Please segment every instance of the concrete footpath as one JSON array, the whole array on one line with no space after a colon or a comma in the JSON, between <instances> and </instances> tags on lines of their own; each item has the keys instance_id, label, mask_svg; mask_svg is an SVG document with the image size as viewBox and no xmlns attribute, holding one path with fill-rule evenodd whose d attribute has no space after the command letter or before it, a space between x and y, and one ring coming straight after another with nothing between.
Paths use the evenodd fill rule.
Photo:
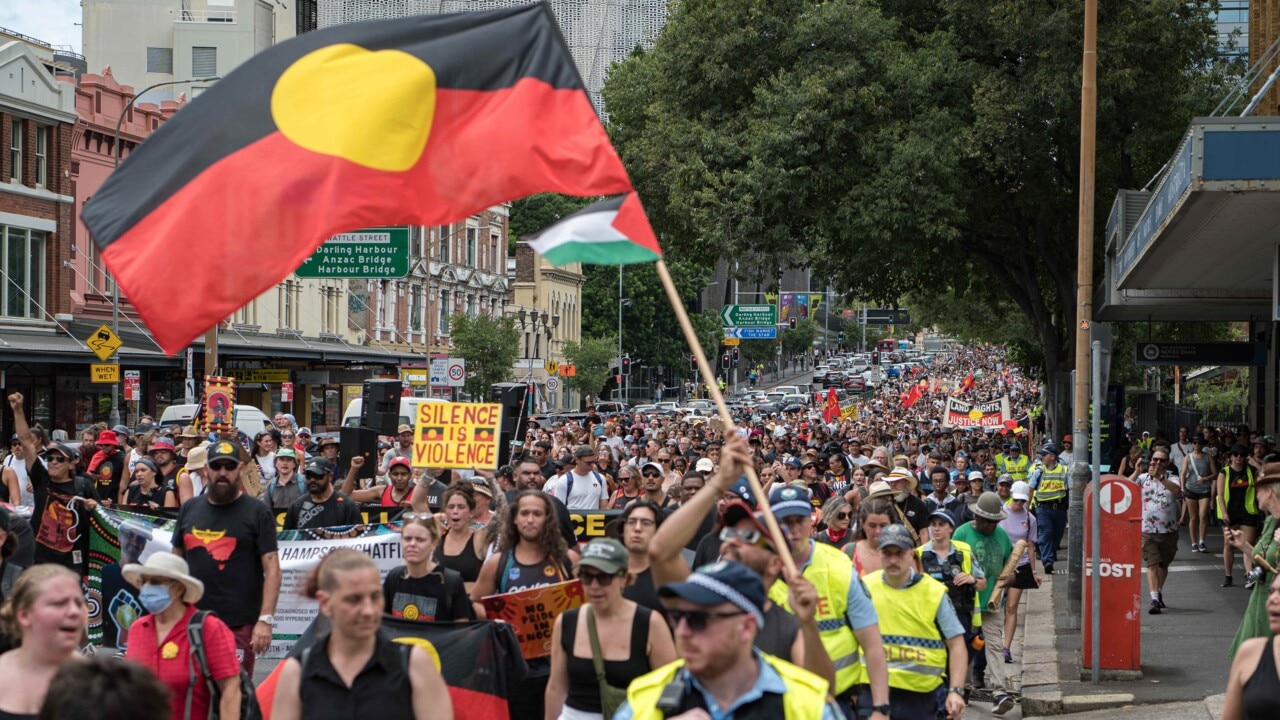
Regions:
<instances>
[{"instance_id":1,"label":"concrete footpath","mask_svg":"<svg viewBox=\"0 0 1280 720\"><path fill-rule=\"evenodd\" d=\"M1091 684L1088 669L1081 669L1082 634L1067 615L1067 577L1060 574L1047 579L1042 589L1024 595L1025 634L1023 660L1025 665L1022 710L1026 718L1070 713L1082 718L1112 718L1122 707L1126 720L1153 718L1218 718L1231 661L1227 654L1251 591L1244 589L1241 562L1236 559L1233 588L1222 588L1222 529L1211 528L1207 537L1209 553L1190 553L1190 540L1183 528L1179 550L1163 592L1167 608L1160 614L1151 616L1144 574L1141 609L1141 678ZM1060 569L1067 565L1060 552Z\"/></svg>"}]
</instances>

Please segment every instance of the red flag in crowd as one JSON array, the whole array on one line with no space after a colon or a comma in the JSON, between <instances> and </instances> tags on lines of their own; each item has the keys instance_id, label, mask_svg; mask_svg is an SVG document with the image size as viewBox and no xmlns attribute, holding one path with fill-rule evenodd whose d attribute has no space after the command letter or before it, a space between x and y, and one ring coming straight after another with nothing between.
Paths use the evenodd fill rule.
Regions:
<instances>
[{"instance_id":1,"label":"red flag in crowd","mask_svg":"<svg viewBox=\"0 0 1280 720\"><path fill-rule=\"evenodd\" d=\"M923 388L917 384L911 390L903 399L902 403L903 409L910 409L923 395Z\"/></svg>"},{"instance_id":2,"label":"red flag in crowd","mask_svg":"<svg viewBox=\"0 0 1280 720\"><path fill-rule=\"evenodd\" d=\"M825 422L830 423L839 418L841 410L833 387L829 389L826 399L823 414L823 418Z\"/></svg>"},{"instance_id":3,"label":"red flag in crowd","mask_svg":"<svg viewBox=\"0 0 1280 720\"><path fill-rule=\"evenodd\" d=\"M969 373L962 381L958 390L961 393L967 393L974 385L974 377L972 373Z\"/></svg>"}]
</instances>

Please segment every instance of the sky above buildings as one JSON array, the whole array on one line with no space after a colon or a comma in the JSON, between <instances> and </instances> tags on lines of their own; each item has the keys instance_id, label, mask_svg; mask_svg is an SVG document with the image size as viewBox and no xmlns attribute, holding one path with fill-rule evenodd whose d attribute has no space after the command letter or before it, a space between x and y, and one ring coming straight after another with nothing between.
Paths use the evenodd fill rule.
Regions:
<instances>
[{"instance_id":1,"label":"sky above buildings","mask_svg":"<svg viewBox=\"0 0 1280 720\"><path fill-rule=\"evenodd\" d=\"M79 0L2 0L0 4L0 27L38 39L57 47L67 46L76 53L81 53L81 9Z\"/></svg>"}]
</instances>

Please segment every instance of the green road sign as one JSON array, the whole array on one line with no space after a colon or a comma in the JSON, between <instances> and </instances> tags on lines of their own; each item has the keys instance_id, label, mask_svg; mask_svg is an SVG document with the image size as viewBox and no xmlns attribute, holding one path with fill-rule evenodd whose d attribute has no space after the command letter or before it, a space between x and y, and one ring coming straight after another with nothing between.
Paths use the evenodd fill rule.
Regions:
<instances>
[{"instance_id":1,"label":"green road sign","mask_svg":"<svg viewBox=\"0 0 1280 720\"><path fill-rule=\"evenodd\" d=\"M409 273L409 231L407 227L391 227L360 230L341 234L326 240L295 272L297 276L306 278L378 279L383 278L403 278Z\"/></svg>"},{"instance_id":2,"label":"green road sign","mask_svg":"<svg viewBox=\"0 0 1280 720\"><path fill-rule=\"evenodd\" d=\"M726 305L721 312L721 319L725 327L774 327L777 323L777 306L770 304L743 304L741 305Z\"/></svg>"}]
</instances>

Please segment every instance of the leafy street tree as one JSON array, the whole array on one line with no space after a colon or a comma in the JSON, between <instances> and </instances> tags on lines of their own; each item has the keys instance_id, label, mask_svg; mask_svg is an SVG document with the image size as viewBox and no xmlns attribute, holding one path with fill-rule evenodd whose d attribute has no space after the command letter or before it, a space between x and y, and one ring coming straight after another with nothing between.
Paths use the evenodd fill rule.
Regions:
<instances>
[{"instance_id":1,"label":"leafy street tree","mask_svg":"<svg viewBox=\"0 0 1280 720\"><path fill-rule=\"evenodd\" d=\"M519 352L519 332L515 329L513 319L509 317L496 318L485 315L470 316L465 314L455 314L450 321L450 336L455 346L454 354L466 361L467 376L464 391L473 397L485 398L491 385L507 381Z\"/></svg>"},{"instance_id":2,"label":"leafy street tree","mask_svg":"<svg viewBox=\"0 0 1280 720\"><path fill-rule=\"evenodd\" d=\"M796 329L786 329L781 332L780 336L784 353L791 355L801 354L812 349L817 336L817 326L808 318L798 321Z\"/></svg>"},{"instance_id":3,"label":"leafy street tree","mask_svg":"<svg viewBox=\"0 0 1280 720\"><path fill-rule=\"evenodd\" d=\"M569 363L576 367L576 375L566 378L569 387L576 390L581 394L598 398L609 379L617 352L616 335L611 337L588 337L579 342L570 341L565 344L563 353Z\"/></svg>"},{"instance_id":4,"label":"leafy street tree","mask_svg":"<svg viewBox=\"0 0 1280 720\"><path fill-rule=\"evenodd\" d=\"M1071 370L1073 348L1082 5L968 0L723 0L678 3L652 51L636 54L611 70L604 92L612 135L669 253L688 258L753 257L756 270L803 264L828 277L841 295L892 303L903 295L938 296L954 289L957 297L980 307L1014 309L1048 379ZM1233 65L1215 58L1217 37L1210 15L1212 0L1150 0L1139 3L1101 3L1099 21L1096 229L1098 248L1114 190L1143 186L1171 155L1191 116L1211 110ZM1069 404L1049 382L1050 433L1068 418Z\"/></svg>"}]
</instances>

